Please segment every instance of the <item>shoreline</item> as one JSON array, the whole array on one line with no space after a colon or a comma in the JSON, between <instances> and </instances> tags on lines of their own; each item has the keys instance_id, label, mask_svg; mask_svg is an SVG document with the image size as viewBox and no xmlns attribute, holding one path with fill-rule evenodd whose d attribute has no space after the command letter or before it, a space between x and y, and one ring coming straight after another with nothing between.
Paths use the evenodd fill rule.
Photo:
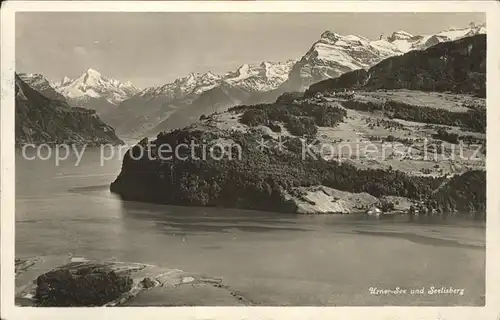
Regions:
<instances>
[{"instance_id":1,"label":"shoreline","mask_svg":"<svg viewBox=\"0 0 500 320\"><path fill-rule=\"evenodd\" d=\"M258 211L289 215L320 216L363 216L373 218L384 218L407 217L409 222L416 221L420 219L440 219L444 221L448 219L454 219L480 221L484 220L474 218L476 214L480 217L487 215L482 211L457 211L453 213L447 212L439 212L434 209L432 213L414 211L413 216L410 212L411 207L420 205L418 200L395 196L387 196L375 197L367 194L346 192L322 186L302 187L294 188L297 190L306 191L306 194L293 194L289 192L283 192L286 202L283 210L265 209L266 208L257 209L235 206L213 205L199 205L187 203L173 203L153 201L147 199L131 198L124 196L118 192L114 191L110 185L106 184L101 186L108 189L110 193L119 197L120 201L127 203L133 203L186 208L215 208L231 210ZM394 204L394 209L387 211L381 210L381 204L385 202ZM318 199L318 193L323 197ZM329 189L326 193L323 189ZM357 198L361 195L361 199Z\"/></svg>"},{"instance_id":2,"label":"shoreline","mask_svg":"<svg viewBox=\"0 0 500 320\"><path fill-rule=\"evenodd\" d=\"M15 306L43 307L36 299L37 281L38 277L54 271L81 270L95 266L106 269L120 276L125 276L132 279L132 284L129 290L120 294L118 298L103 303L97 306L111 307L118 306L164 306L195 305L189 299L195 300L203 305L219 305L220 301L224 301L225 305L240 306L254 305L258 303L249 300L235 290L224 284L221 278L214 277L198 274L193 274L177 269L172 269L149 264L118 261L98 261L77 257L49 256L39 256L35 257L15 258L15 276L16 280L15 299ZM187 301L180 303L167 299L176 296L178 291L182 293L188 292L190 297Z\"/></svg>"}]
</instances>

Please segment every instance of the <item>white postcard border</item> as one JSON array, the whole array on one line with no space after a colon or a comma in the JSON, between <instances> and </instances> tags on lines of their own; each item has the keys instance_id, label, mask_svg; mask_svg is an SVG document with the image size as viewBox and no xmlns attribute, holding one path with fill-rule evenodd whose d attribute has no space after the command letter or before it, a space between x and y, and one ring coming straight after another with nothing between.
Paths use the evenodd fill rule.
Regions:
<instances>
[{"instance_id":1,"label":"white postcard border","mask_svg":"<svg viewBox=\"0 0 500 320\"><path fill-rule=\"evenodd\" d=\"M498 198L500 171L496 166L500 159L500 144L496 140L500 135L500 2L490 1L249 1L242 2L234 1L83 1L9 1L2 3L1 19L1 89L0 128L0 210L1 268L0 314L2 319L115 319L215 319L219 320L230 319L295 319L299 320L335 318L340 319L467 319L500 320L500 202ZM14 119L15 11L38 11L67 12L71 11L130 12L302 12L486 12L488 33L487 40L487 171L486 283L486 307L480 307L131 307L109 308L35 308L14 306L14 296L15 190Z\"/></svg>"}]
</instances>

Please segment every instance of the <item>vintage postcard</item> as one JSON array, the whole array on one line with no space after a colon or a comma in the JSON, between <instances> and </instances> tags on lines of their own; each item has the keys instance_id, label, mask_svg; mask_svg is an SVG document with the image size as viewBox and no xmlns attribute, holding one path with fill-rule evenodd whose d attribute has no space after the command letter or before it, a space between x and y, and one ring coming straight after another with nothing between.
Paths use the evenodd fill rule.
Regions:
<instances>
[{"instance_id":1,"label":"vintage postcard","mask_svg":"<svg viewBox=\"0 0 500 320\"><path fill-rule=\"evenodd\" d=\"M67 2L11 1L2 6L1 150L1 319L167 318L172 319L486 319L500 319L500 228L498 190L499 133L499 4L494 2L344 2L340 1L156 2L126 1Z\"/></svg>"}]
</instances>

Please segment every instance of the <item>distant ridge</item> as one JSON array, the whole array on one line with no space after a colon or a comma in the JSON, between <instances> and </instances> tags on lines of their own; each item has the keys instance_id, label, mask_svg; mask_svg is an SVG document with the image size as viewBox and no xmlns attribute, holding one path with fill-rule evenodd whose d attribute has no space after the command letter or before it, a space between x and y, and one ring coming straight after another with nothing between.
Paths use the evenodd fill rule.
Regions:
<instances>
[{"instance_id":1,"label":"distant ridge","mask_svg":"<svg viewBox=\"0 0 500 320\"><path fill-rule=\"evenodd\" d=\"M449 42L441 43L422 51L412 51L403 55L389 58L379 63L367 70L361 69L344 74L337 78L325 80L310 86L305 94L310 95L319 92L340 89L407 89L414 90L462 93L468 93L484 98L486 94L486 35L481 34Z\"/></svg>"}]
</instances>

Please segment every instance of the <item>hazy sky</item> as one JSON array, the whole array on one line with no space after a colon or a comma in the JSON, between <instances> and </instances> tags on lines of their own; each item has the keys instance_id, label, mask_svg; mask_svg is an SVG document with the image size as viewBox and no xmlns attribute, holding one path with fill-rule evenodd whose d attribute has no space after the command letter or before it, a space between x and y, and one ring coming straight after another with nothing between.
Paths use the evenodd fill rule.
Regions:
<instances>
[{"instance_id":1,"label":"hazy sky","mask_svg":"<svg viewBox=\"0 0 500 320\"><path fill-rule=\"evenodd\" d=\"M76 77L89 68L98 69L104 76L131 81L142 88L156 84L163 84L192 72L202 72L211 71L220 73L235 69L243 63L256 63L264 61L281 61L300 58L320 36L323 31L331 30L341 34L355 34L378 40L380 35L389 36L393 31L404 30L413 34L427 34L454 27L467 26L471 20L482 24L486 17L480 13L243 13L92 13L16 13L16 60L18 72L41 73L50 79L59 79L65 76Z\"/></svg>"}]
</instances>

